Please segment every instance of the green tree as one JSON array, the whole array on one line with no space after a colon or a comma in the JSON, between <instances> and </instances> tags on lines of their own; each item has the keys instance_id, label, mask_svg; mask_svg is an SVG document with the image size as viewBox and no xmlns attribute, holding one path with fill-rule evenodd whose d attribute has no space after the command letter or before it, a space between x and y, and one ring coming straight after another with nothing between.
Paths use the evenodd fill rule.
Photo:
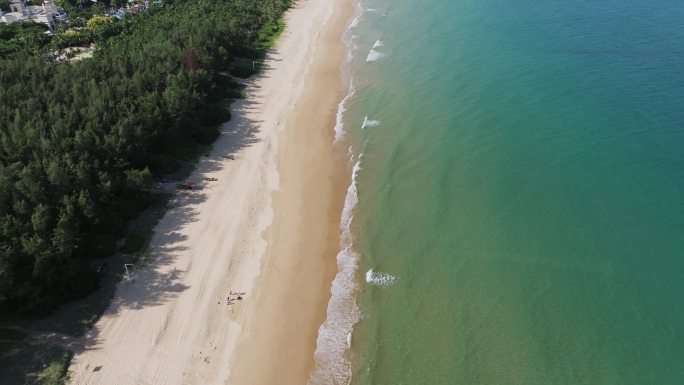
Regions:
<instances>
[{"instance_id":1,"label":"green tree","mask_svg":"<svg viewBox=\"0 0 684 385\"><path fill-rule=\"evenodd\" d=\"M159 159L172 159L168 143L185 143L212 137L203 125L219 123L215 118L230 115L210 114L216 101L240 93L226 72L235 68L240 56L259 57L265 49L259 39L259 30L268 31L289 4L287 0L186 0L165 2L165 6L117 21L101 16L93 18L87 23L88 29L59 34L51 40L45 33L45 27L34 23L16 23L0 26L0 128L0 306L27 311L48 311L63 301L82 296L97 285L91 261L108 256L129 220L142 208L156 168L167 168ZM45 51L95 40L97 49L91 60L51 63ZM71 13L70 17L86 17L93 9L84 5L84 12ZM79 6L76 1L61 1L65 8Z\"/></svg>"}]
</instances>

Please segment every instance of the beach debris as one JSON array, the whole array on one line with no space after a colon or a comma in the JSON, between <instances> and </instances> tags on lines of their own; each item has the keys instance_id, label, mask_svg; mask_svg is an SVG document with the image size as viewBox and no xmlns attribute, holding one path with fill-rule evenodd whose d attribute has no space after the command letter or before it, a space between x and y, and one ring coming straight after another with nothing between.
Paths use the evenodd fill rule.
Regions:
<instances>
[{"instance_id":1,"label":"beach debris","mask_svg":"<svg viewBox=\"0 0 684 385\"><path fill-rule=\"evenodd\" d=\"M218 179L214 177L205 177L204 180L207 181L218 181Z\"/></svg>"},{"instance_id":2,"label":"beach debris","mask_svg":"<svg viewBox=\"0 0 684 385\"><path fill-rule=\"evenodd\" d=\"M223 155L222 158L227 159L233 160L235 159L234 155Z\"/></svg>"}]
</instances>

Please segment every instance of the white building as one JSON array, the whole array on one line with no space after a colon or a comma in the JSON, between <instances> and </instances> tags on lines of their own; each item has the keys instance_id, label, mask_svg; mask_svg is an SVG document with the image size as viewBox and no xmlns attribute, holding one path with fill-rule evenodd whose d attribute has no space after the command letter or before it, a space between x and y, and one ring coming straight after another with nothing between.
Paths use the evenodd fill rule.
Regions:
<instances>
[{"instance_id":1,"label":"white building","mask_svg":"<svg viewBox=\"0 0 684 385\"><path fill-rule=\"evenodd\" d=\"M64 9L55 5L53 0L44 0L41 6L28 6L26 0L10 0L10 4L11 12L6 13L0 12L0 22L9 24L18 21L26 21L30 20L47 25L51 32L54 32L56 24L68 21L68 16Z\"/></svg>"}]
</instances>

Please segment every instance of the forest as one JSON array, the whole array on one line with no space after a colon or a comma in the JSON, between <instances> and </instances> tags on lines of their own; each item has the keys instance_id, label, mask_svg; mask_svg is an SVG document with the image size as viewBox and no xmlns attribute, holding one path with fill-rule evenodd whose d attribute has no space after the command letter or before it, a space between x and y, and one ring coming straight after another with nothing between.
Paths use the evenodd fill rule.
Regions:
<instances>
[{"instance_id":1,"label":"forest","mask_svg":"<svg viewBox=\"0 0 684 385\"><path fill-rule=\"evenodd\" d=\"M86 295L98 287L97 260L111 255L116 249L116 242L130 220L144 207L152 180L174 170L172 153L185 142L211 143L218 136L217 125L230 118L229 113L217 105L236 90L231 75L244 76L251 74L251 60L264 56L263 32L265 28L274 28L290 0L164 0L163 5L121 20L97 14L97 8L76 11L77 0L69 4L71 26L63 27L53 36L47 36L42 25L26 22L0 26L0 179L0 308L19 313L44 314L60 304ZM70 46L83 44L94 47L92 57L80 60L56 60L55 52Z\"/></svg>"}]
</instances>

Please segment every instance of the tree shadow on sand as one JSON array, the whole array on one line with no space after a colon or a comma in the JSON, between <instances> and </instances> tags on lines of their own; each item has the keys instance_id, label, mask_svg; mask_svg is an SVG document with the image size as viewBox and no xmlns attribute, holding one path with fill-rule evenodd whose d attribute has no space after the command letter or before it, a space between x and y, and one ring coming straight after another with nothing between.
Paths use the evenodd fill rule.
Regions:
<instances>
[{"instance_id":1,"label":"tree shadow on sand","mask_svg":"<svg viewBox=\"0 0 684 385\"><path fill-rule=\"evenodd\" d=\"M191 251L186 246L187 238L185 228L200 220L199 208L210 196L204 191L211 185L205 178L224 169L246 149L260 142L260 135L263 122L247 118L267 106L256 102L264 91L258 85L260 79L268 75L272 68L270 60L280 60L270 57L263 62L261 73L242 82L246 87L247 98L233 102L231 106L232 120L219 126L219 135L212 145L209 154L198 159L191 174L186 180L196 183L197 189L192 191L176 190L159 205L159 217L154 220L154 233L147 248L136 257L119 253L105 260L109 265L109 273L102 280L100 289L83 299L64 305L52 316L23 323L36 339L49 345L62 347L77 355L103 349L104 342L97 321L104 315L114 315L122 312L139 310L168 304L190 288L182 282L186 271L174 267L182 255ZM124 273L124 263L136 262L129 280ZM90 370L97 371L102 367L95 367Z\"/></svg>"},{"instance_id":2,"label":"tree shadow on sand","mask_svg":"<svg viewBox=\"0 0 684 385\"><path fill-rule=\"evenodd\" d=\"M148 250L150 257L134 270L129 279L123 279L117 286L116 293L105 314L115 314L122 309L141 309L147 307L161 305L175 298L188 287L181 283L183 271L175 270L167 272L181 254L188 250L183 245L187 238L183 231L186 227L200 219L198 207L209 198L202 190L208 185L203 179L205 175L223 170L236 154L247 147L259 142L258 134L259 122L248 120L243 117L257 106L252 102L243 100L235 103L234 114L240 116L238 124L224 124L209 156L199 159L194 174L187 180L196 183L196 189L189 191L180 190L170 202L170 208L158 224Z\"/></svg>"},{"instance_id":3,"label":"tree shadow on sand","mask_svg":"<svg viewBox=\"0 0 684 385\"><path fill-rule=\"evenodd\" d=\"M209 198L203 191L211 183L204 180L205 176L223 170L245 149L260 142L259 135L262 122L248 119L249 114L262 107L251 99L261 91L257 85L259 77L263 74L245 81L248 98L235 101L231 106L232 120L221 125L218 138L214 142L208 155L198 159L191 175L187 180L196 184L197 189L192 191L177 190L165 204L167 208L154 227L154 233L147 249L140 253L142 260L134 261L137 257L118 254L102 261L109 263L110 273L102 280L100 289L83 299L64 305L49 317L26 320L20 323L36 333L62 335L66 338L81 336L90 329L82 343L84 349L97 345L97 330L91 328L103 314L115 314L123 309L142 309L146 307L161 305L175 298L188 287L181 283L182 271L166 272L187 249L183 244L187 239L183 232L184 228L200 219L198 207ZM131 281L125 281L124 263L136 262Z\"/></svg>"}]
</instances>

